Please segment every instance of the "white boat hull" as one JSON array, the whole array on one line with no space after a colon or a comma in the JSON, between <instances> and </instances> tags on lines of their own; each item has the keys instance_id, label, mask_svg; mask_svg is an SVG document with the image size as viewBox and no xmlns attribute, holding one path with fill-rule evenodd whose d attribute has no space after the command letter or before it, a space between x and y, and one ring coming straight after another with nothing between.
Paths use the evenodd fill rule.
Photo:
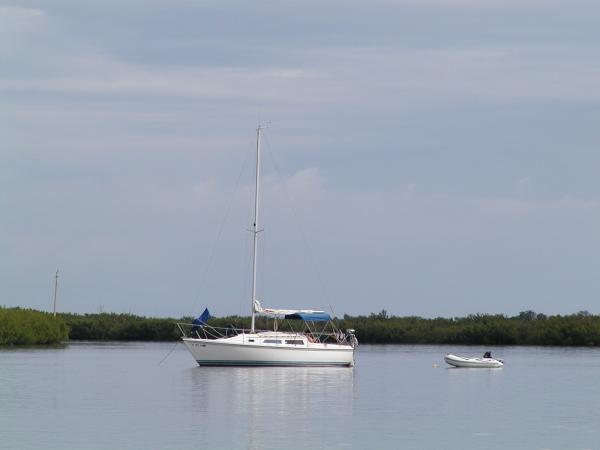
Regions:
<instances>
[{"instance_id":1,"label":"white boat hull","mask_svg":"<svg viewBox=\"0 0 600 450\"><path fill-rule=\"evenodd\" d=\"M468 368L498 368L503 366L503 362L499 360L492 358L466 358L450 354L447 354L444 358L446 363L455 367Z\"/></svg>"},{"instance_id":2,"label":"white boat hull","mask_svg":"<svg viewBox=\"0 0 600 450\"><path fill-rule=\"evenodd\" d=\"M249 344L246 337L246 343L234 338L228 339L208 339L182 338L185 344L195 360L201 366L349 366L354 366L354 350L352 346L335 344L310 343L300 346L253 344Z\"/></svg>"}]
</instances>

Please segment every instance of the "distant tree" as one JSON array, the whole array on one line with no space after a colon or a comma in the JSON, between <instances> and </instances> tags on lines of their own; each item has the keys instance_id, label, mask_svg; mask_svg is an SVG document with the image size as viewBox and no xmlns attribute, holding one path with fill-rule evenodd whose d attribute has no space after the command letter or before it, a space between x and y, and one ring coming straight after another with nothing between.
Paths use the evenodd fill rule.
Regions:
<instances>
[{"instance_id":1,"label":"distant tree","mask_svg":"<svg viewBox=\"0 0 600 450\"><path fill-rule=\"evenodd\" d=\"M520 320L524 320L529 321L536 320L537 316L537 314L532 310L526 310L528 311L523 311L519 313L518 317Z\"/></svg>"},{"instance_id":2,"label":"distant tree","mask_svg":"<svg viewBox=\"0 0 600 450\"><path fill-rule=\"evenodd\" d=\"M389 318L388 312L384 309L380 312L375 314L376 313L371 313L370 317L377 319L384 319L384 320Z\"/></svg>"}]
</instances>

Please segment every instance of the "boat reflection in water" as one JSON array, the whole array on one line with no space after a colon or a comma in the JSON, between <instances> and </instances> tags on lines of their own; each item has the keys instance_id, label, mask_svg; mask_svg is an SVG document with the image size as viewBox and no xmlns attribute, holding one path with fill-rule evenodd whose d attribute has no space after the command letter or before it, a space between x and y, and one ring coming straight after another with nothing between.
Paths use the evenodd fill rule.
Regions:
<instances>
[{"instance_id":1,"label":"boat reflection in water","mask_svg":"<svg viewBox=\"0 0 600 450\"><path fill-rule=\"evenodd\" d=\"M290 367L222 367L202 368L195 367L184 371L192 386L189 425L197 433L201 428L203 437L207 442L238 442L241 448L255 449L278 448L277 435L296 436L303 441L302 448L310 448L310 440L315 440L313 448L336 448L336 443L345 442L344 436L336 434L349 427L353 414L354 392L354 372L352 368Z\"/></svg>"}]
</instances>

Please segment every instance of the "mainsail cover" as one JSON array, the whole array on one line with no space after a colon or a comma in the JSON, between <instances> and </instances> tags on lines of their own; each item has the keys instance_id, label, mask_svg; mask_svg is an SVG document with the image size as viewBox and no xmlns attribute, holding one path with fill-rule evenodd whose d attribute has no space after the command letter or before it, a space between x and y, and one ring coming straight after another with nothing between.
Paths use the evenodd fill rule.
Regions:
<instances>
[{"instance_id":1,"label":"mainsail cover","mask_svg":"<svg viewBox=\"0 0 600 450\"><path fill-rule=\"evenodd\" d=\"M254 304L254 309L256 313L269 316L295 320L316 321L327 321L331 319L330 315L323 311L313 310L283 309L263 308L259 301L255 299Z\"/></svg>"}]
</instances>

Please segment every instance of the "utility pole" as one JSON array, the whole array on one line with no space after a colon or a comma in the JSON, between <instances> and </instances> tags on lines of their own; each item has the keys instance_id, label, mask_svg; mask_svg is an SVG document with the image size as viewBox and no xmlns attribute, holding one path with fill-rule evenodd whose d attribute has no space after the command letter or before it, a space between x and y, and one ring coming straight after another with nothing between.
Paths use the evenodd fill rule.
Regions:
<instances>
[{"instance_id":1,"label":"utility pole","mask_svg":"<svg viewBox=\"0 0 600 450\"><path fill-rule=\"evenodd\" d=\"M56 310L57 292L58 282L59 274L59 270L57 269L55 274L55 278L54 297L54 303L53 314L55 318L56 316Z\"/></svg>"}]
</instances>

